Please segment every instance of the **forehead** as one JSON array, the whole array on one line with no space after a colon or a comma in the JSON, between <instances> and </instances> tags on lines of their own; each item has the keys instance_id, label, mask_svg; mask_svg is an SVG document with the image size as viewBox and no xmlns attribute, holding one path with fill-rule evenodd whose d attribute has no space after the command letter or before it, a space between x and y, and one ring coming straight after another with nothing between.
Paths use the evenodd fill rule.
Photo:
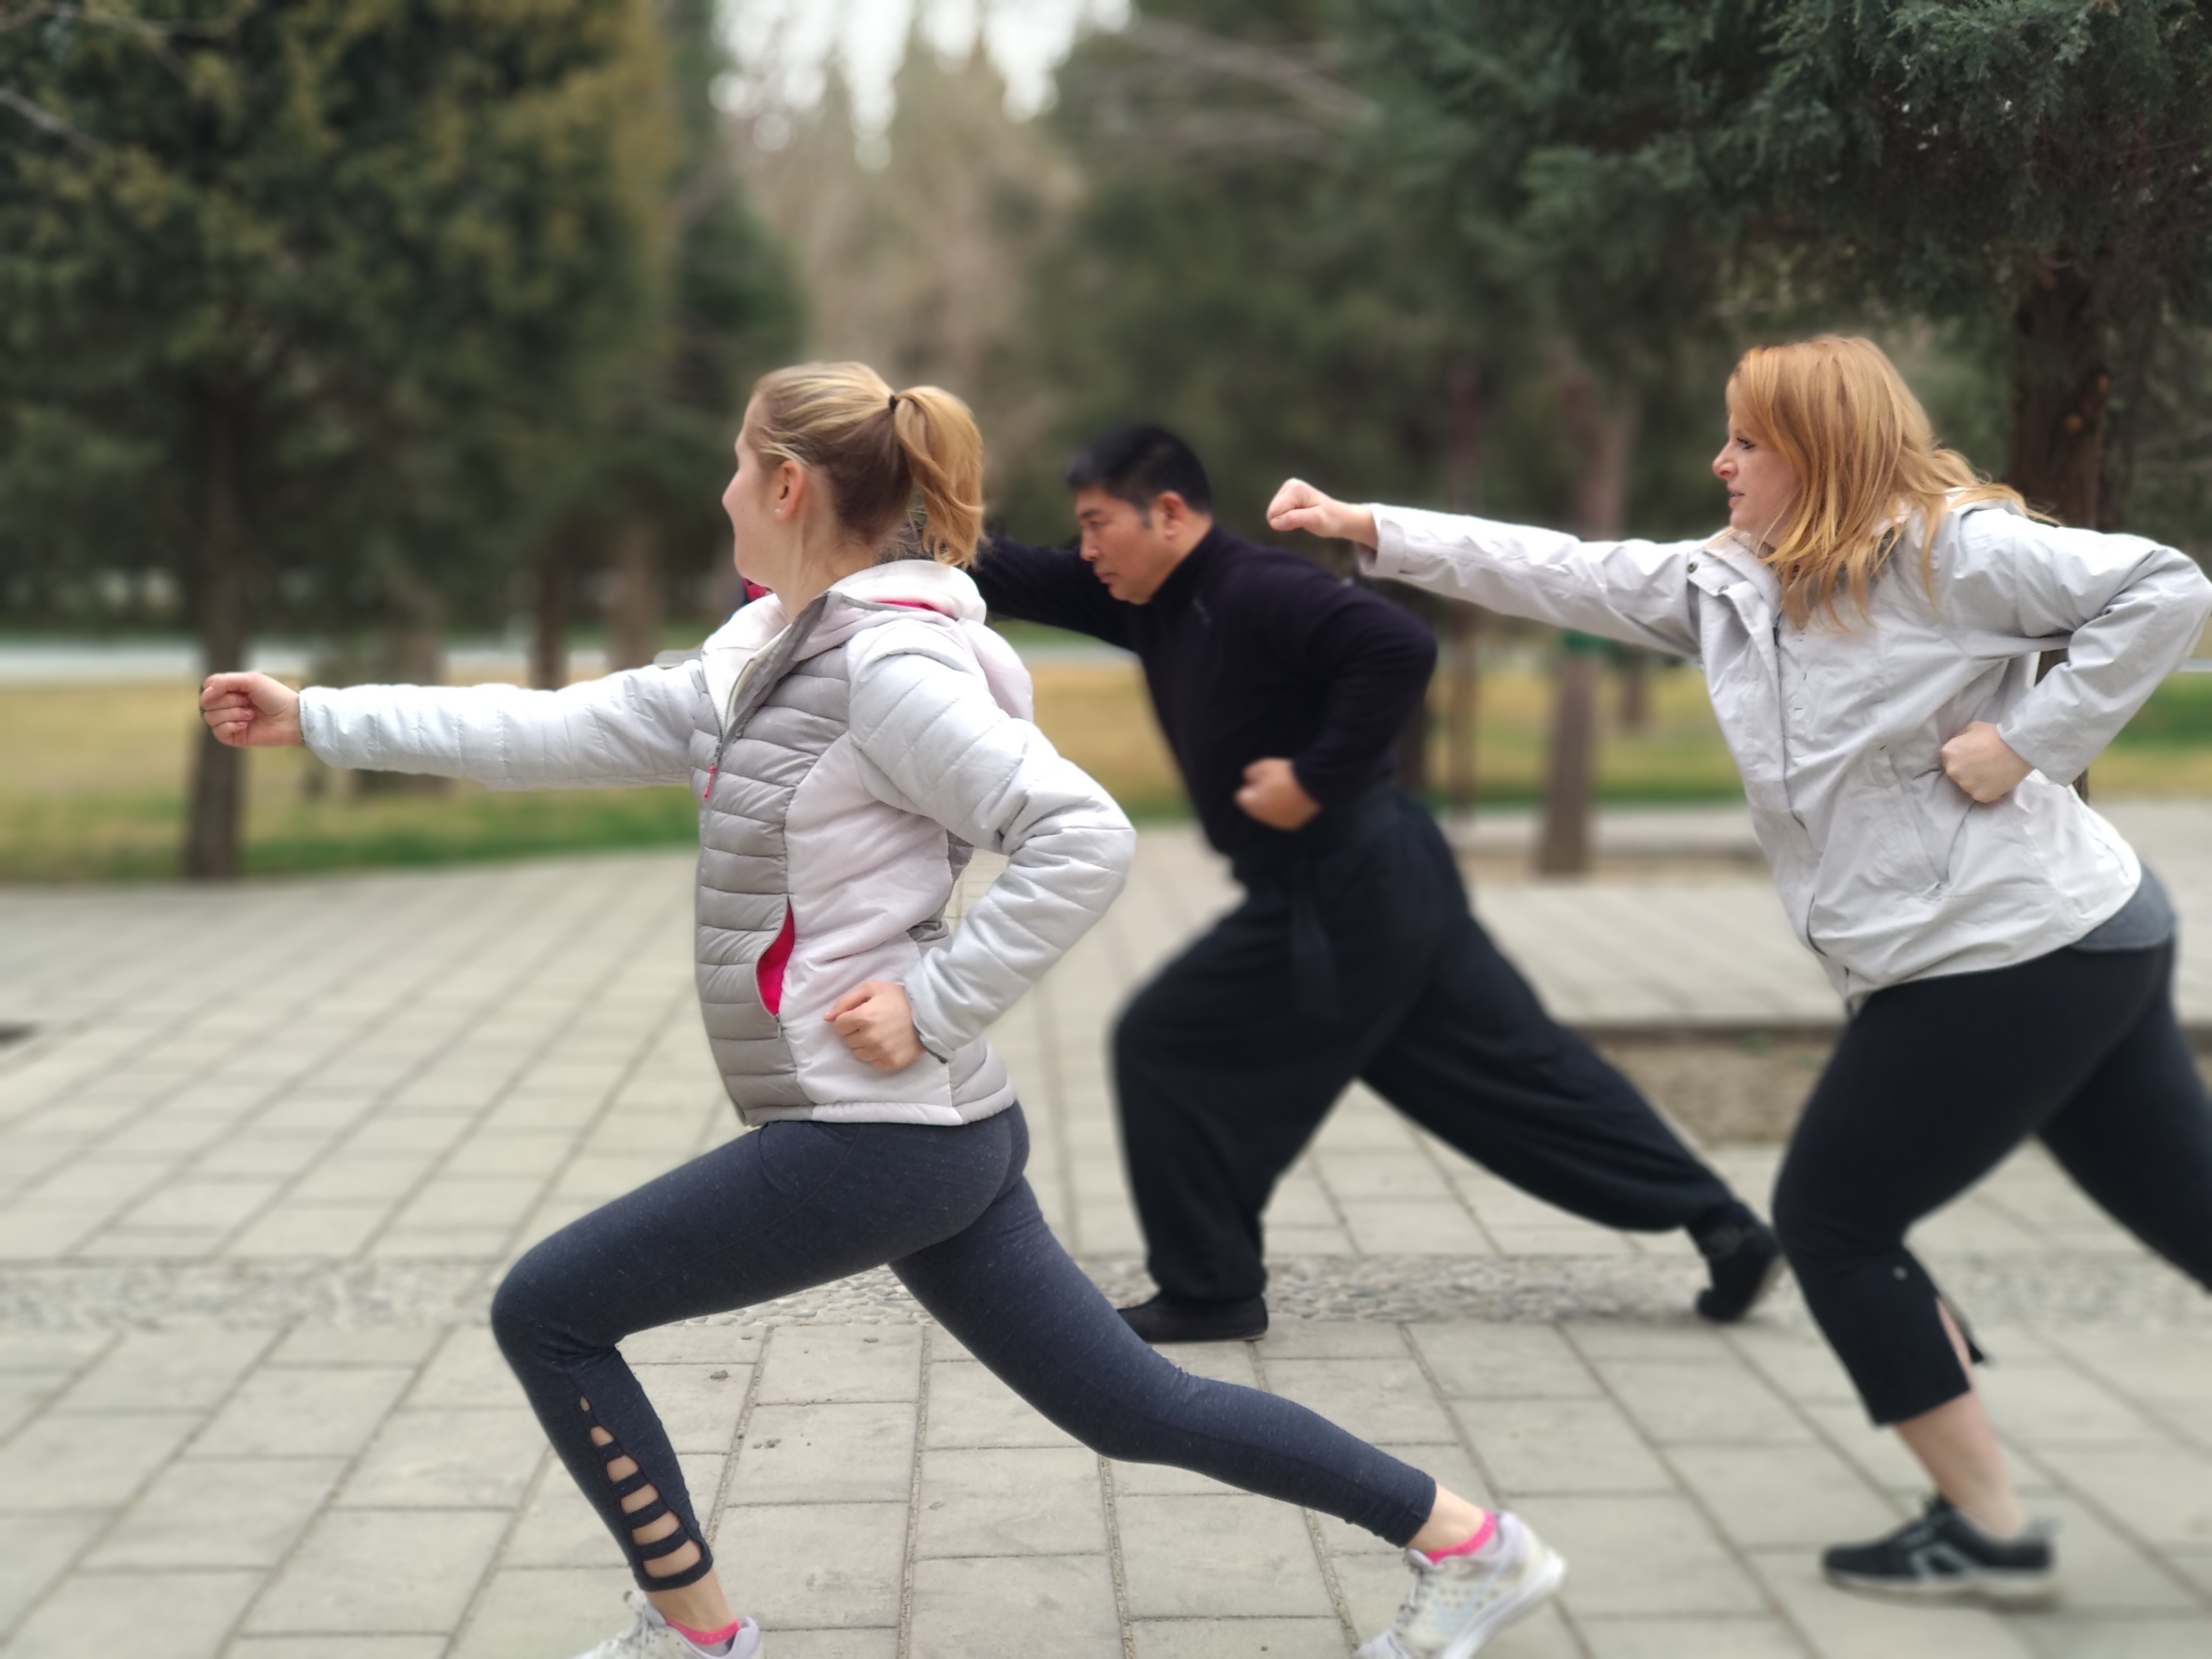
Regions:
<instances>
[{"instance_id":1,"label":"forehead","mask_svg":"<svg viewBox=\"0 0 2212 1659\"><path fill-rule=\"evenodd\" d=\"M1078 517L1134 517L1137 510L1127 501L1107 491L1103 486L1090 485L1077 490L1074 498L1074 509Z\"/></svg>"}]
</instances>

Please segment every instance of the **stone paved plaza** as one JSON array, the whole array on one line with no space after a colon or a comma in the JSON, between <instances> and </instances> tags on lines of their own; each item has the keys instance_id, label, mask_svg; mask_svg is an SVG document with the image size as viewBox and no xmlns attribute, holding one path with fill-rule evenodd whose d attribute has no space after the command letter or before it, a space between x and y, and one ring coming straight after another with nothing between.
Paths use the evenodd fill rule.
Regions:
<instances>
[{"instance_id":1,"label":"stone paved plaza","mask_svg":"<svg viewBox=\"0 0 2212 1659\"><path fill-rule=\"evenodd\" d=\"M552 1227L732 1133L691 1003L688 858L656 854L295 882L0 895L0 1024L31 1028L0 1050L0 1651L15 1659L144 1650L171 1659L563 1659L614 1627L626 1574L541 1440L482 1324L501 1264ZM1473 1494L1512 1503L1556 1539L1573 1565L1561 1602L1489 1650L1506 1658L2197 1659L2212 1651L2212 1304L2108 1225L2033 1152L1923 1229L1918 1240L1999 1358L1987 1384L2036 1511L2062 1523L2065 1600L2040 1614L1902 1608L1839 1595L1817 1581L1816 1547L1887 1528L1916 1501L1915 1471L1863 1419L1789 1291L1743 1329L1716 1333L1686 1316L1699 1269L1684 1245L1591 1228L1517 1194L1355 1092L1286 1182L1269 1215L1279 1325L1263 1343L1178 1352L1189 1367L1299 1398ZM1345 1527L1170 1471L1103 1462L1035 1418L878 1275L627 1345L666 1417L738 1605L763 1618L774 1659L1333 1657L1388 1620L1404 1580L1392 1551ZM1487 885L1478 907L1562 1014L1595 1026L1832 1023L1833 1000L1787 935L1765 881L1723 862L1703 878ZM1142 1288L1100 1057L1103 1028L1127 988L1231 894L1188 830L1148 830L1130 892L997 1032L1033 1118L1032 1182L1060 1234L1109 1288ZM2212 811L2169 806L2115 812L2165 872L2202 939L2212 927ZM1600 844L1731 843L1726 814L1611 822ZM1763 1202L1773 1150L1717 1148L1717 1160ZM2212 1020L2212 951L2187 960L2184 1012Z\"/></svg>"}]
</instances>

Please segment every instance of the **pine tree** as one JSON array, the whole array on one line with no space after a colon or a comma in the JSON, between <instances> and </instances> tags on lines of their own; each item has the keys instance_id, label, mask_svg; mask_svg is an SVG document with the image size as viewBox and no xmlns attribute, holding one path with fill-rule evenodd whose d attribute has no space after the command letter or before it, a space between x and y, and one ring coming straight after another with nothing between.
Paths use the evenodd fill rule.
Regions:
<instances>
[{"instance_id":1,"label":"pine tree","mask_svg":"<svg viewBox=\"0 0 2212 1659\"><path fill-rule=\"evenodd\" d=\"M63 470L40 482L52 526L11 527L11 557L40 557L41 545L132 534L176 553L209 671L240 666L252 617L274 592L320 592L343 604L392 560L452 581L461 564L496 565L501 546L526 535L580 418L658 324L665 270L658 192L670 149L649 0L146 0L94 9L58 5L0 35L0 121L17 126L0 149L0 350L9 403L8 470L20 495L26 434L73 439L40 446ZM237 867L240 756L204 739L195 763L185 859L187 874L218 877Z\"/></svg>"}]
</instances>

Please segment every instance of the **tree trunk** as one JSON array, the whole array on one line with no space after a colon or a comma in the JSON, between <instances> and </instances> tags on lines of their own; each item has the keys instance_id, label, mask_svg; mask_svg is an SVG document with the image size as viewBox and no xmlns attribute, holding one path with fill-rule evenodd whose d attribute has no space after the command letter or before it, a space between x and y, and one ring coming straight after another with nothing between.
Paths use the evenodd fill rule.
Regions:
<instances>
[{"instance_id":1,"label":"tree trunk","mask_svg":"<svg viewBox=\"0 0 2212 1659\"><path fill-rule=\"evenodd\" d=\"M533 629L530 666L531 685L539 690L559 690L568 685L569 671L568 638L574 577L570 534L565 531L554 534L532 567L532 608Z\"/></svg>"},{"instance_id":2,"label":"tree trunk","mask_svg":"<svg viewBox=\"0 0 2212 1659\"><path fill-rule=\"evenodd\" d=\"M443 599L435 588L411 570L401 567L387 580L384 626L379 641L374 678L385 684L443 685L447 678ZM440 794L450 792L453 779L432 775L362 770L352 774L356 794Z\"/></svg>"},{"instance_id":3,"label":"tree trunk","mask_svg":"<svg viewBox=\"0 0 2212 1659\"><path fill-rule=\"evenodd\" d=\"M2102 281L2070 264L2045 263L2025 271L2016 296L2012 378L2013 424L2007 480L2029 501L2068 524L2093 528L2110 528L2118 501L2106 494L2105 439L2112 381L2109 366L2110 316ZM2066 659L2063 650L2040 654L2038 679ZM2087 773L2074 786L2087 798Z\"/></svg>"},{"instance_id":4,"label":"tree trunk","mask_svg":"<svg viewBox=\"0 0 2212 1659\"><path fill-rule=\"evenodd\" d=\"M1619 652L1621 678L1620 721L1622 731L1640 733L1649 727L1651 653L1639 647L1627 647Z\"/></svg>"},{"instance_id":5,"label":"tree trunk","mask_svg":"<svg viewBox=\"0 0 2212 1659\"><path fill-rule=\"evenodd\" d=\"M1579 875L1588 872L1590 856L1591 778L1594 770L1596 694L1602 661L1597 641L1571 633L1563 638L1557 673L1554 718L1548 757L1543 820L1536 863L1539 874Z\"/></svg>"},{"instance_id":6,"label":"tree trunk","mask_svg":"<svg viewBox=\"0 0 2212 1659\"><path fill-rule=\"evenodd\" d=\"M617 535L610 612L609 669L616 671L647 665L658 651L658 638L663 614L663 592L659 525L640 515L628 521Z\"/></svg>"},{"instance_id":7,"label":"tree trunk","mask_svg":"<svg viewBox=\"0 0 2212 1659\"><path fill-rule=\"evenodd\" d=\"M1479 777L1480 640L1482 617L1479 607L1462 602L1451 605L1449 615L1445 722L1446 767L1445 789L1449 811L1462 815L1474 811ZM1446 387L1448 417L1445 465L1448 503L1454 511L1471 514L1480 504L1486 408L1480 368L1472 362L1460 362L1448 370Z\"/></svg>"},{"instance_id":8,"label":"tree trunk","mask_svg":"<svg viewBox=\"0 0 2212 1659\"><path fill-rule=\"evenodd\" d=\"M1596 750L1596 685L1601 666L1597 642L1569 633L1558 659L1553 725L1548 757L1543 817L1536 856L1536 870L1547 875L1580 875L1589 870L1593 772ZM1561 408L1581 461L1575 484L1572 515L1577 533L1590 540L1620 536L1625 521L1627 483L1636 432L1636 405L1626 392L1604 386L1578 362L1570 359L1562 371Z\"/></svg>"},{"instance_id":9,"label":"tree trunk","mask_svg":"<svg viewBox=\"0 0 2212 1659\"><path fill-rule=\"evenodd\" d=\"M2103 489L2104 445L2112 382L2109 363L2110 319L2102 280L2073 264L2046 263L2025 272L2016 295L2012 374L2013 426L2007 480L2031 501L2069 524L2092 528L2107 528Z\"/></svg>"},{"instance_id":10,"label":"tree trunk","mask_svg":"<svg viewBox=\"0 0 2212 1659\"><path fill-rule=\"evenodd\" d=\"M242 515L243 414L236 403L216 393L196 398L201 497L196 555L199 645L204 674L243 669L247 617L247 555ZM203 725L198 735L191 777L183 863L185 875L194 879L229 879L239 873L244 751L222 745Z\"/></svg>"}]
</instances>

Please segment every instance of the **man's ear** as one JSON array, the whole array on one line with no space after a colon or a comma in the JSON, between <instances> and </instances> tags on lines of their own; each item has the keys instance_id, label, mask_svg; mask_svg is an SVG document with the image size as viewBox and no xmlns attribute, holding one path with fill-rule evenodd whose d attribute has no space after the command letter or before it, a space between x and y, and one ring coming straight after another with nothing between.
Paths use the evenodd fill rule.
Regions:
<instances>
[{"instance_id":1,"label":"man's ear","mask_svg":"<svg viewBox=\"0 0 2212 1659\"><path fill-rule=\"evenodd\" d=\"M1160 530L1171 536L1188 524L1191 515L1188 502L1178 492L1169 490L1158 494L1152 505L1152 512L1158 519Z\"/></svg>"}]
</instances>

